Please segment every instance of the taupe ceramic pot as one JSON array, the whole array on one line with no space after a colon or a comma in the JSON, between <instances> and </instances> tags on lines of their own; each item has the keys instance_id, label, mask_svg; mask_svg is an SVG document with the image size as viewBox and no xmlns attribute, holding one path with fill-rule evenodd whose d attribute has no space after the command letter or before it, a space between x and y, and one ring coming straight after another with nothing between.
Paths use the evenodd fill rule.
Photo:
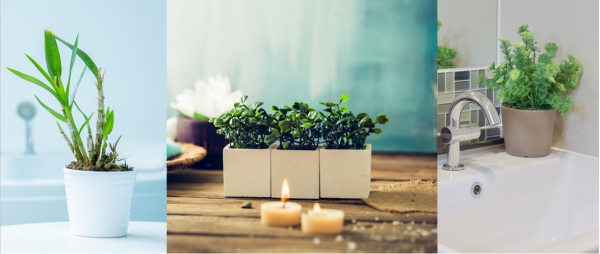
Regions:
<instances>
[{"instance_id":1,"label":"taupe ceramic pot","mask_svg":"<svg viewBox=\"0 0 600 254\"><path fill-rule=\"evenodd\" d=\"M549 155L552 141L554 125L556 116L556 110L520 110L508 108L501 106L502 121L506 151L510 155L522 157L543 157Z\"/></svg>"}]
</instances>

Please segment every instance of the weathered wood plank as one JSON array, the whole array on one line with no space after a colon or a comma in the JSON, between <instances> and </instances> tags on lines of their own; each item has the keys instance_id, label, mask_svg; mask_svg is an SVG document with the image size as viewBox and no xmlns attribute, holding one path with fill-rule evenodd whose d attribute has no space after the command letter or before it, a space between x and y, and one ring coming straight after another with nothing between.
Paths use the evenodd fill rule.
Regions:
<instances>
[{"instance_id":1,"label":"weathered wood plank","mask_svg":"<svg viewBox=\"0 0 600 254\"><path fill-rule=\"evenodd\" d=\"M349 249L349 245L352 240L345 240L341 242L326 240L320 240L320 244L315 244L313 239L280 238L275 241L271 238L253 237L255 238L232 236L205 236L189 235L167 234L167 246L168 252L175 253L198 253L202 252L213 253L219 252L232 253L336 253L354 252L373 253L412 253L416 252L437 253L437 244L423 244L419 242L399 244L395 242L380 241L362 242L354 242L355 246L354 250Z\"/></svg>"},{"instance_id":2,"label":"weathered wood plank","mask_svg":"<svg viewBox=\"0 0 600 254\"><path fill-rule=\"evenodd\" d=\"M259 218L246 218L232 217L228 218L207 216L169 216L167 220L167 231L169 235L193 235L197 238L216 237L237 237L241 246L245 242L252 242L258 239L270 239L271 244L276 240L278 246L282 245L281 240L291 239L300 240L305 240L303 245L317 237L321 243L336 243L336 235L329 235L307 234L301 232L300 226L290 227L270 227L262 225ZM434 246L437 238L437 232L436 225L426 224L401 224L358 222L356 223L345 223L343 232L339 234L344 239L349 239L357 244L377 242L388 246L383 251L389 251L393 245L403 245ZM222 249L214 249L220 251L226 251ZM375 249L370 249L366 251L375 251Z\"/></svg>"},{"instance_id":3,"label":"weathered wood plank","mask_svg":"<svg viewBox=\"0 0 600 254\"><path fill-rule=\"evenodd\" d=\"M271 199L232 198L222 199L212 199L194 198L194 199L174 197L167 197L167 215L174 215L218 216L227 217L245 217L260 218L260 204L274 201ZM361 221L377 221L381 222L385 221L389 223L395 220L406 222L414 221L420 223L424 221L430 224L437 224L437 214L429 213L391 213L377 210L364 204L362 200L347 200L321 199L317 201L313 200L293 200L293 202L298 203L303 206L303 212L311 209L315 202L319 202L323 208L344 210L346 222L354 220ZM240 204L246 201L252 201L253 209L244 209L240 208Z\"/></svg>"}]
</instances>

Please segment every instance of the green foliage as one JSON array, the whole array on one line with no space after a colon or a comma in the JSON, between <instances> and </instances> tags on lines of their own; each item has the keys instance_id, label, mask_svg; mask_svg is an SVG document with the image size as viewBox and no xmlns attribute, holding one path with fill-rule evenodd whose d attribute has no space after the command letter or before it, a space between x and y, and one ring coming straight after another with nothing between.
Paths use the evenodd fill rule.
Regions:
<instances>
[{"instance_id":1,"label":"green foliage","mask_svg":"<svg viewBox=\"0 0 600 254\"><path fill-rule=\"evenodd\" d=\"M313 150L318 146L321 135L321 116L315 109L311 108L309 104L301 102L293 102L292 107L284 106L280 108L273 106L270 108L277 111L272 116L274 119L274 124L271 124L272 132L267 138L269 141L274 139L279 141L283 149L300 150Z\"/></svg>"},{"instance_id":2,"label":"green foliage","mask_svg":"<svg viewBox=\"0 0 600 254\"><path fill-rule=\"evenodd\" d=\"M218 128L217 133L225 136L229 141L230 148L239 149L259 149L266 148L275 141L273 140L264 140L270 133L270 125L272 125L274 119L262 108L263 102L257 102L250 106L245 104L247 97L246 95L239 100L241 101L234 104L234 108L228 111L219 118L212 118L208 120Z\"/></svg>"},{"instance_id":3,"label":"green foliage","mask_svg":"<svg viewBox=\"0 0 600 254\"><path fill-rule=\"evenodd\" d=\"M555 109L566 115L572 108L573 101L570 96L564 97L563 94L569 89L576 89L584 68L578 62L576 58L571 55L561 63L554 61L558 47L555 43L547 43L544 48L546 53L541 53L532 33L528 29L528 25L523 25L517 30L523 42L510 43L509 39L500 39L500 48L504 56L504 60L498 67L494 62L488 69L494 71L492 79L487 79L482 75L477 78L477 82L485 84L489 88L498 91L497 96L505 107L524 110L538 110Z\"/></svg>"},{"instance_id":4,"label":"green foliage","mask_svg":"<svg viewBox=\"0 0 600 254\"><path fill-rule=\"evenodd\" d=\"M385 114L378 115L375 120L371 119L366 113L361 113L355 116L352 112L347 110L347 105L341 106L348 98L347 93L342 96L339 103L323 102L318 103L327 106L324 110L326 113L319 112L323 118L322 137L327 149L364 149L367 137L372 133L379 135L383 131L379 128L375 128L375 124L382 124L386 125L390 122Z\"/></svg>"},{"instance_id":5,"label":"green foliage","mask_svg":"<svg viewBox=\"0 0 600 254\"><path fill-rule=\"evenodd\" d=\"M444 45L438 45L438 49L437 60L438 69L442 69L447 68L454 67L453 59L455 58L457 53L454 49L450 48L447 44L442 44ZM438 32L442 26L442 22L438 20L437 26Z\"/></svg>"},{"instance_id":6,"label":"green foliage","mask_svg":"<svg viewBox=\"0 0 600 254\"><path fill-rule=\"evenodd\" d=\"M364 149L367 136L371 133L378 135L382 133L381 129L375 128L375 124L388 124L389 120L385 114L378 115L374 121L365 112L356 116L347 110L347 105L340 106L350 98L346 92L340 99L339 103L325 102L318 102L325 106L324 113L311 108L309 104L301 102L295 102L290 106L270 106L274 113L269 115L261 108L262 102L256 102L250 107L245 105L247 96L241 98L240 102L234 103L234 108L219 118L213 118L209 121L219 128L218 133L224 135L229 140L231 148L248 148L253 149L266 148L278 140L282 149L291 150L312 150L322 143L328 144L327 149Z\"/></svg>"},{"instance_id":7,"label":"green foliage","mask_svg":"<svg viewBox=\"0 0 600 254\"><path fill-rule=\"evenodd\" d=\"M91 137L91 130L89 123L93 113L88 117L84 114L75 101L75 95L86 70L88 67L94 73L98 86L102 86L103 77L99 75L99 71L95 64L87 54L78 48L78 34L76 38L74 45L70 44L53 34L51 30L48 29L44 31L44 49L46 64L46 71L32 58L26 54L27 57L36 68L44 77L48 84L45 83L38 79L10 68L6 68L19 77L25 80L41 87L55 97L61 107L61 110L55 110L43 103L35 96L40 105L56 118L60 121L68 125L71 139L65 134L64 136L77 161L72 163L68 167L75 169L90 170L133 170L126 163L118 164L117 162L125 159L117 159L117 154L115 150L110 154L106 154L104 148L101 154L96 154L89 148L93 146L94 141ZM61 58L56 39L60 41L71 49L69 71L66 87L62 81L62 73ZM72 93L70 88L72 70L76 60L77 55L86 65ZM105 149L108 136L111 132L114 124L114 112L109 110L103 130L104 138L104 145ZM72 107L74 103L85 119L84 123L78 129L72 115ZM88 142L87 147L83 142L80 135L86 125L88 130ZM63 133L62 129L59 124L60 133ZM116 150L116 142L114 147ZM89 153L85 150L89 149Z\"/></svg>"}]
</instances>

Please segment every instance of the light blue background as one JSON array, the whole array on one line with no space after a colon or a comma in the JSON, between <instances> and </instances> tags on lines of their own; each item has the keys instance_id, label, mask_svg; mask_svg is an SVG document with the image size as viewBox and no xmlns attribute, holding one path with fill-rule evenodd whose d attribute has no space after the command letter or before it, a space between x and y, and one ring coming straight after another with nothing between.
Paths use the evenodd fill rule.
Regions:
<instances>
[{"instance_id":1,"label":"light blue background","mask_svg":"<svg viewBox=\"0 0 600 254\"><path fill-rule=\"evenodd\" d=\"M2 161L16 158L25 151L25 123L16 113L18 102L29 101L36 105L37 113L32 122L35 146L35 151L40 155L50 155L63 156L71 153L57 127L55 118L42 108L35 99L34 94L50 107L60 112L59 103L45 90L21 79L8 71L7 66L45 81L24 54L29 55L45 68L43 30L49 28L60 37L72 43L79 32L79 47L92 57L97 66L107 68L104 86L105 104L115 110L115 126L108 142L114 142L119 135L123 135L119 145L120 155L131 157L126 161L138 169L165 168L166 157L165 153L166 77L166 0L92 1L60 1L2 0L1 5L0 52L1 114L1 147ZM142 201L133 201L131 220L166 221L166 181L154 179L154 185L140 184L136 188L136 192L141 191L149 195ZM86 114L96 111L97 97L93 76L88 69L77 92L76 100ZM66 82L71 51L59 41L63 70L63 80ZM73 70L72 79L78 80L84 65L78 57ZM62 173L62 168L45 168L41 161L40 170ZM73 114L79 127L83 122L83 118L78 112ZM140 208L141 204L153 210L144 211ZM10 187L3 179L3 190ZM3 196L3 201L16 198ZM65 219L67 214L59 214L60 218ZM139 172L138 180L145 179ZM90 121L94 131L95 122ZM3 226L6 218L3 211ZM12 169L2 168L3 171Z\"/></svg>"},{"instance_id":2,"label":"light blue background","mask_svg":"<svg viewBox=\"0 0 600 254\"><path fill-rule=\"evenodd\" d=\"M230 78L233 90L240 89L249 96L249 102L262 101L267 105L290 105L295 101L305 101L321 111L320 101L338 101L342 93L350 93L349 108L356 114L364 111L373 117L381 113L386 113L392 123L382 127L383 135L371 135L366 142L373 144L373 151L416 153L435 153L436 99L435 95L437 47L437 1L379 0L375 1L357 0L285 0L182 0L168 2L168 36L167 77L169 105L184 88L193 88L195 80L220 73ZM168 116L176 116L176 111L168 107Z\"/></svg>"}]
</instances>

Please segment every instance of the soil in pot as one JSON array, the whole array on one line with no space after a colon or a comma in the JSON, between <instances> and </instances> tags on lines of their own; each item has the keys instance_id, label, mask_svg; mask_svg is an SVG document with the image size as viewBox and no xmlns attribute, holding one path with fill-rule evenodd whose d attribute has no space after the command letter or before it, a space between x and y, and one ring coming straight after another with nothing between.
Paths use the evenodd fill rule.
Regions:
<instances>
[{"instance_id":1,"label":"soil in pot","mask_svg":"<svg viewBox=\"0 0 600 254\"><path fill-rule=\"evenodd\" d=\"M552 139L556 115L556 110L523 110L513 109L501 106L503 129L506 151L510 155L522 157L543 157L549 155L551 149Z\"/></svg>"}]
</instances>

